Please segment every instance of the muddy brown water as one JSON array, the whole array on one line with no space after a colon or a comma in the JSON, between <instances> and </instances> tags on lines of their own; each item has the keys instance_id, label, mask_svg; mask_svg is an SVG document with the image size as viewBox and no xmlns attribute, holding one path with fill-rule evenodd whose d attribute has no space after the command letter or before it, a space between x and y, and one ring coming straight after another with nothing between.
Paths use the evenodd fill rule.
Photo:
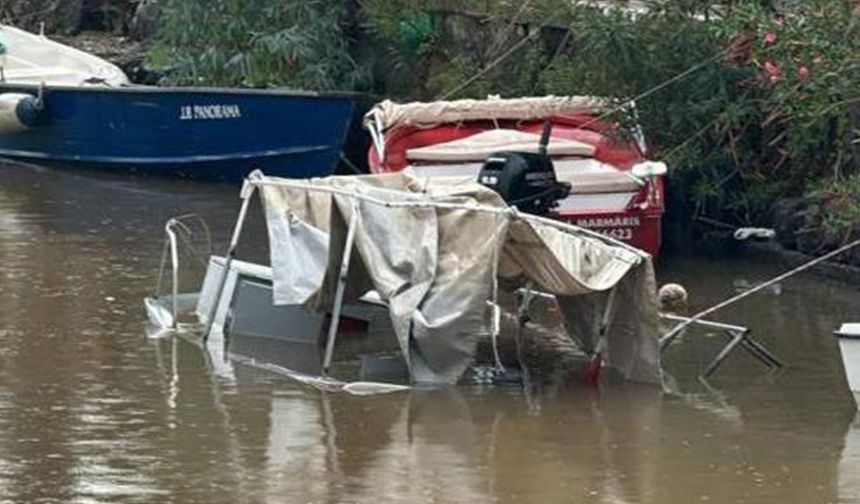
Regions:
<instances>
[{"instance_id":1,"label":"muddy brown water","mask_svg":"<svg viewBox=\"0 0 860 504\"><path fill-rule=\"evenodd\" d=\"M212 224L216 249L223 251L238 205L236 187L69 172L0 165L0 502L350 503L376 502L501 503L860 503L860 431L831 332L843 321L860 319L858 288L804 275L721 313L718 319L745 324L789 365L771 374L742 352L732 356L706 384L694 379L700 366L719 347L719 335L692 331L663 355L674 393L633 385L593 389L565 381L525 394L519 387L458 387L365 398L323 393L240 363L223 362L182 339L149 340L144 336L141 298L152 291L161 251L162 225L169 216L195 211ZM696 306L705 307L777 272L767 264L696 258L670 258L659 265L660 280L687 284ZM241 254L266 257L258 211Z\"/></svg>"}]
</instances>

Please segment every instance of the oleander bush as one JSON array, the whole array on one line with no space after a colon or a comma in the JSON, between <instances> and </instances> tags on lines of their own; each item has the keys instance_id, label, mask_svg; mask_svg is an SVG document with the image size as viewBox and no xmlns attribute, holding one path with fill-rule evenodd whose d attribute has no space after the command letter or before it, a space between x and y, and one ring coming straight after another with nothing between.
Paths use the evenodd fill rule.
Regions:
<instances>
[{"instance_id":1,"label":"oleander bush","mask_svg":"<svg viewBox=\"0 0 860 504\"><path fill-rule=\"evenodd\" d=\"M616 98L621 102L638 96L635 118L626 107L615 120L641 122L650 140L654 157L667 160L673 169L673 189L688 196L681 206L686 217L706 216L739 224L768 224L771 206L778 198L800 195L811 185L826 180L838 185L845 176L858 170L858 114L860 103L860 18L856 2L845 0L811 0L793 3L782 13L759 2L711 2L699 1L647 2L648 10L635 12L559 2L525 13L514 10L518 2L504 12L489 12L485 19L486 31L495 34L490 53L462 50L458 43L436 48L425 45L445 38L425 35L421 53L446 61L428 83L440 85L430 91L440 94L473 77L512 45L509 26L512 16L517 16L533 35L521 48L516 65L499 65L463 89L457 96L541 94L597 94ZM390 19L383 23L391 41L402 32ZM552 24L540 30L546 12L555 12ZM383 2L391 12L397 10L388 2Z\"/></svg>"}]
</instances>

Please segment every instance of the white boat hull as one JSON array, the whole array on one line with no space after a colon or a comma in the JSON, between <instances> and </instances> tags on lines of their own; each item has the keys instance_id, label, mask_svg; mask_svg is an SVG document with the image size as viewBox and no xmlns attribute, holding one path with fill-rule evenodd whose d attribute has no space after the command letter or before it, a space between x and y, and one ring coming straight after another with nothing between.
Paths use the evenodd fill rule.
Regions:
<instances>
[{"instance_id":1,"label":"white boat hull","mask_svg":"<svg viewBox=\"0 0 860 504\"><path fill-rule=\"evenodd\" d=\"M835 334L838 340L844 368L848 385L854 396L856 402L860 407L860 323L847 323L842 326L839 331Z\"/></svg>"}]
</instances>

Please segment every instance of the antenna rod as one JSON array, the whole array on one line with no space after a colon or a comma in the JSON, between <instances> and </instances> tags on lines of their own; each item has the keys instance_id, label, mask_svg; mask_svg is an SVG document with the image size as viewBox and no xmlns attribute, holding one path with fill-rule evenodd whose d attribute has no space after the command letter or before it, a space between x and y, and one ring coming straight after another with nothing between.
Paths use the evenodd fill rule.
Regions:
<instances>
[{"instance_id":1,"label":"antenna rod","mask_svg":"<svg viewBox=\"0 0 860 504\"><path fill-rule=\"evenodd\" d=\"M550 139L551 132L553 127L552 123L549 118L545 119L541 136L538 150L538 154L542 156L546 156L548 151L547 149Z\"/></svg>"}]
</instances>

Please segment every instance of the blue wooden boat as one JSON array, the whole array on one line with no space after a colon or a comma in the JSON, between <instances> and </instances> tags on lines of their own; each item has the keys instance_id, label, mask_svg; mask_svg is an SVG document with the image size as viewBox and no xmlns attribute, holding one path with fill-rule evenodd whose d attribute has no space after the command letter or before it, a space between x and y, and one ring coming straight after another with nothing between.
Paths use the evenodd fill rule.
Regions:
<instances>
[{"instance_id":1,"label":"blue wooden boat","mask_svg":"<svg viewBox=\"0 0 860 504\"><path fill-rule=\"evenodd\" d=\"M0 33L0 157L44 165L92 167L219 180L240 180L255 169L290 178L330 175L342 148L355 103L352 95L269 90L174 88L131 86L118 68L98 58L34 34L3 26Z\"/></svg>"},{"instance_id":2,"label":"blue wooden boat","mask_svg":"<svg viewBox=\"0 0 860 504\"><path fill-rule=\"evenodd\" d=\"M350 96L255 90L178 89L141 87L110 88L105 87L48 87L42 91L42 108L22 131L0 134L0 157L41 164L118 169L205 179L240 180L255 168L287 177L325 176L332 172L342 147L353 109L353 100ZM0 85L0 94L39 96L39 88Z\"/></svg>"}]
</instances>

